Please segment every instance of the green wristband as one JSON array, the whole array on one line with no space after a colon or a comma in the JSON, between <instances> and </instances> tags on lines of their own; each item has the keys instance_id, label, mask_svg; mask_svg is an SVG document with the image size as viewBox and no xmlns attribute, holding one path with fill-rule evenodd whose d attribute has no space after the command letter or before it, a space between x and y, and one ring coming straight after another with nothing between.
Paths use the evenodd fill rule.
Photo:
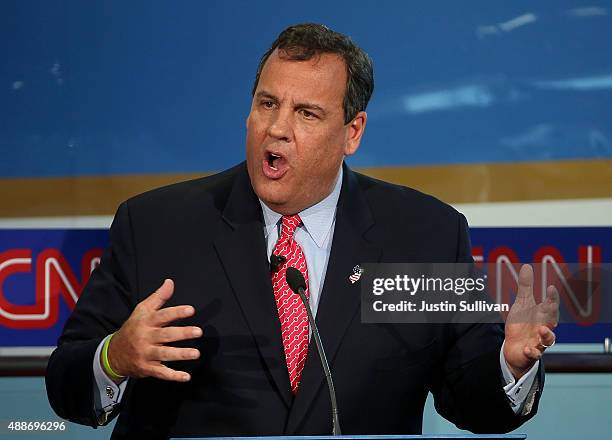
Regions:
<instances>
[{"instance_id":1,"label":"green wristband","mask_svg":"<svg viewBox=\"0 0 612 440\"><path fill-rule=\"evenodd\" d=\"M113 381L120 381L126 378L126 376L119 375L113 370L110 364L108 357L108 350L111 340L115 333L112 333L106 340L102 348L102 365L105 372Z\"/></svg>"}]
</instances>

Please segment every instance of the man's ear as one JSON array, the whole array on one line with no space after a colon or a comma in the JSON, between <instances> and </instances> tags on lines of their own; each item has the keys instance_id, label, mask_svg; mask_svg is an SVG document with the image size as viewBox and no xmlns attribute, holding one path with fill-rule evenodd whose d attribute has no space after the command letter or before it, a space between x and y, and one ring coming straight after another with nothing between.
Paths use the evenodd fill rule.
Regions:
<instances>
[{"instance_id":1,"label":"man's ear","mask_svg":"<svg viewBox=\"0 0 612 440\"><path fill-rule=\"evenodd\" d=\"M359 147L361 139L363 135L365 128L367 120L367 113L364 111L360 111L349 123L347 127L347 136L345 144L344 153L347 157L355 153Z\"/></svg>"},{"instance_id":2,"label":"man's ear","mask_svg":"<svg viewBox=\"0 0 612 440\"><path fill-rule=\"evenodd\" d=\"M250 119L252 115L253 111L254 101L255 97L253 96L251 103L249 107L247 116L245 120L245 125L247 130L248 130L250 123Z\"/></svg>"}]
</instances>

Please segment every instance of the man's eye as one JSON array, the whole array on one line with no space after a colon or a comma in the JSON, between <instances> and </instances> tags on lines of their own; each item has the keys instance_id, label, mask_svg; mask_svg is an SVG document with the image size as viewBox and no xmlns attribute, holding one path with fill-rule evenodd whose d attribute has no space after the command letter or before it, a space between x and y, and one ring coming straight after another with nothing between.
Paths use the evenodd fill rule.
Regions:
<instances>
[{"instance_id":1,"label":"man's eye","mask_svg":"<svg viewBox=\"0 0 612 440\"><path fill-rule=\"evenodd\" d=\"M316 119L317 117L318 116L314 113L304 109L302 109L301 112L302 116L306 119Z\"/></svg>"},{"instance_id":2,"label":"man's eye","mask_svg":"<svg viewBox=\"0 0 612 440\"><path fill-rule=\"evenodd\" d=\"M270 101L264 101L263 100L262 105L265 109L273 109L274 107L274 102Z\"/></svg>"}]
</instances>

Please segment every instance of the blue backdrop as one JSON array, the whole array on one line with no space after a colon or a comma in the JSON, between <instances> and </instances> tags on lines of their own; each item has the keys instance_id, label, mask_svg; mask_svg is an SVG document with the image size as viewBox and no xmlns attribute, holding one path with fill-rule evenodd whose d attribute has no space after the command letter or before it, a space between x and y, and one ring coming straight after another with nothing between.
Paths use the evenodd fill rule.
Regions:
<instances>
[{"instance_id":1,"label":"blue backdrop","mask_svg":"<svg viewBox=\"0 0 612 440\"><path fill-rule=\"evenodd\" d=\"M491 2L487 0L418 2L387 1L367 2L313 0L309 2L109 1L104 2L7 0L0 3L0 151L0 177L196 172L223 169L243 159L245 122L250 106L250 90L259 58L284 26L305 21L321 22L349 35L371 55L375 64L376 88L369 110L370 119L361 151L350 161L354 165L366 166L612 157L612 56L612 0L589 2L575 0Z\"/></svg>"}]
</instances>

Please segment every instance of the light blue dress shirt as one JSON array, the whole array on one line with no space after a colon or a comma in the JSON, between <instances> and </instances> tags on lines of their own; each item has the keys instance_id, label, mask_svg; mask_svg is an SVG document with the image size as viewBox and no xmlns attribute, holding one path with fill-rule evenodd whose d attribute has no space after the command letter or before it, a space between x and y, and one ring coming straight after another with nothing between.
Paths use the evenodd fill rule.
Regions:
<instances>
[{"instance_id":1,"label":"light blue dress shirt","mask_svg":"<svg viewBox=\"0 0 612 440\"><path fill-rule=\"evenodd\" d=\"M335 220L336 208L340 193L343 173L341 169L332 192L323 200L299 213L302 224L295 230L294 239L301 247L305 256L308 270L309 304L314 317L316 314L324 279L331 250ZM259 200L262 207L264 222L264 233L267 245L267 254L269 258L278 240L280 233L280 222L282 215L270 209L264 202Z\"/></svg>"},{"instance_id":2,"label":"light blue dress shirt","mask_svg":"<svg viewBox=\"0 0 612 440\"><path fill-rule=\"evenodd\" d=\"M341 168L332 192L323 200L299 213L302 223L295 231L294 238L301 247L306 259L308 270L310 305L313 315L316 316L331 249L335 224L337 202L339 198L342 182L343 172ZM529 414L533 404L537 385L536 380L539 361L522 377L518 381L514 378L505 361L502 345L500 352L500 364L505 384L503 388L515 413ZM95 408L100 424L104 424L108 416L116 404L120 402L124 392L127 381L122 382L118 387L103 371L99 361L103 340L95 355L93 365L95 381L94 386L94 400ZM271 254L278 239L280 231L280 220L282 215L270 209L264 202L260 200L263 213L264 225L263 231L266 241L268 259ZM326 336L322 335L323 341Z\"/></svg>"}]
</instances>

